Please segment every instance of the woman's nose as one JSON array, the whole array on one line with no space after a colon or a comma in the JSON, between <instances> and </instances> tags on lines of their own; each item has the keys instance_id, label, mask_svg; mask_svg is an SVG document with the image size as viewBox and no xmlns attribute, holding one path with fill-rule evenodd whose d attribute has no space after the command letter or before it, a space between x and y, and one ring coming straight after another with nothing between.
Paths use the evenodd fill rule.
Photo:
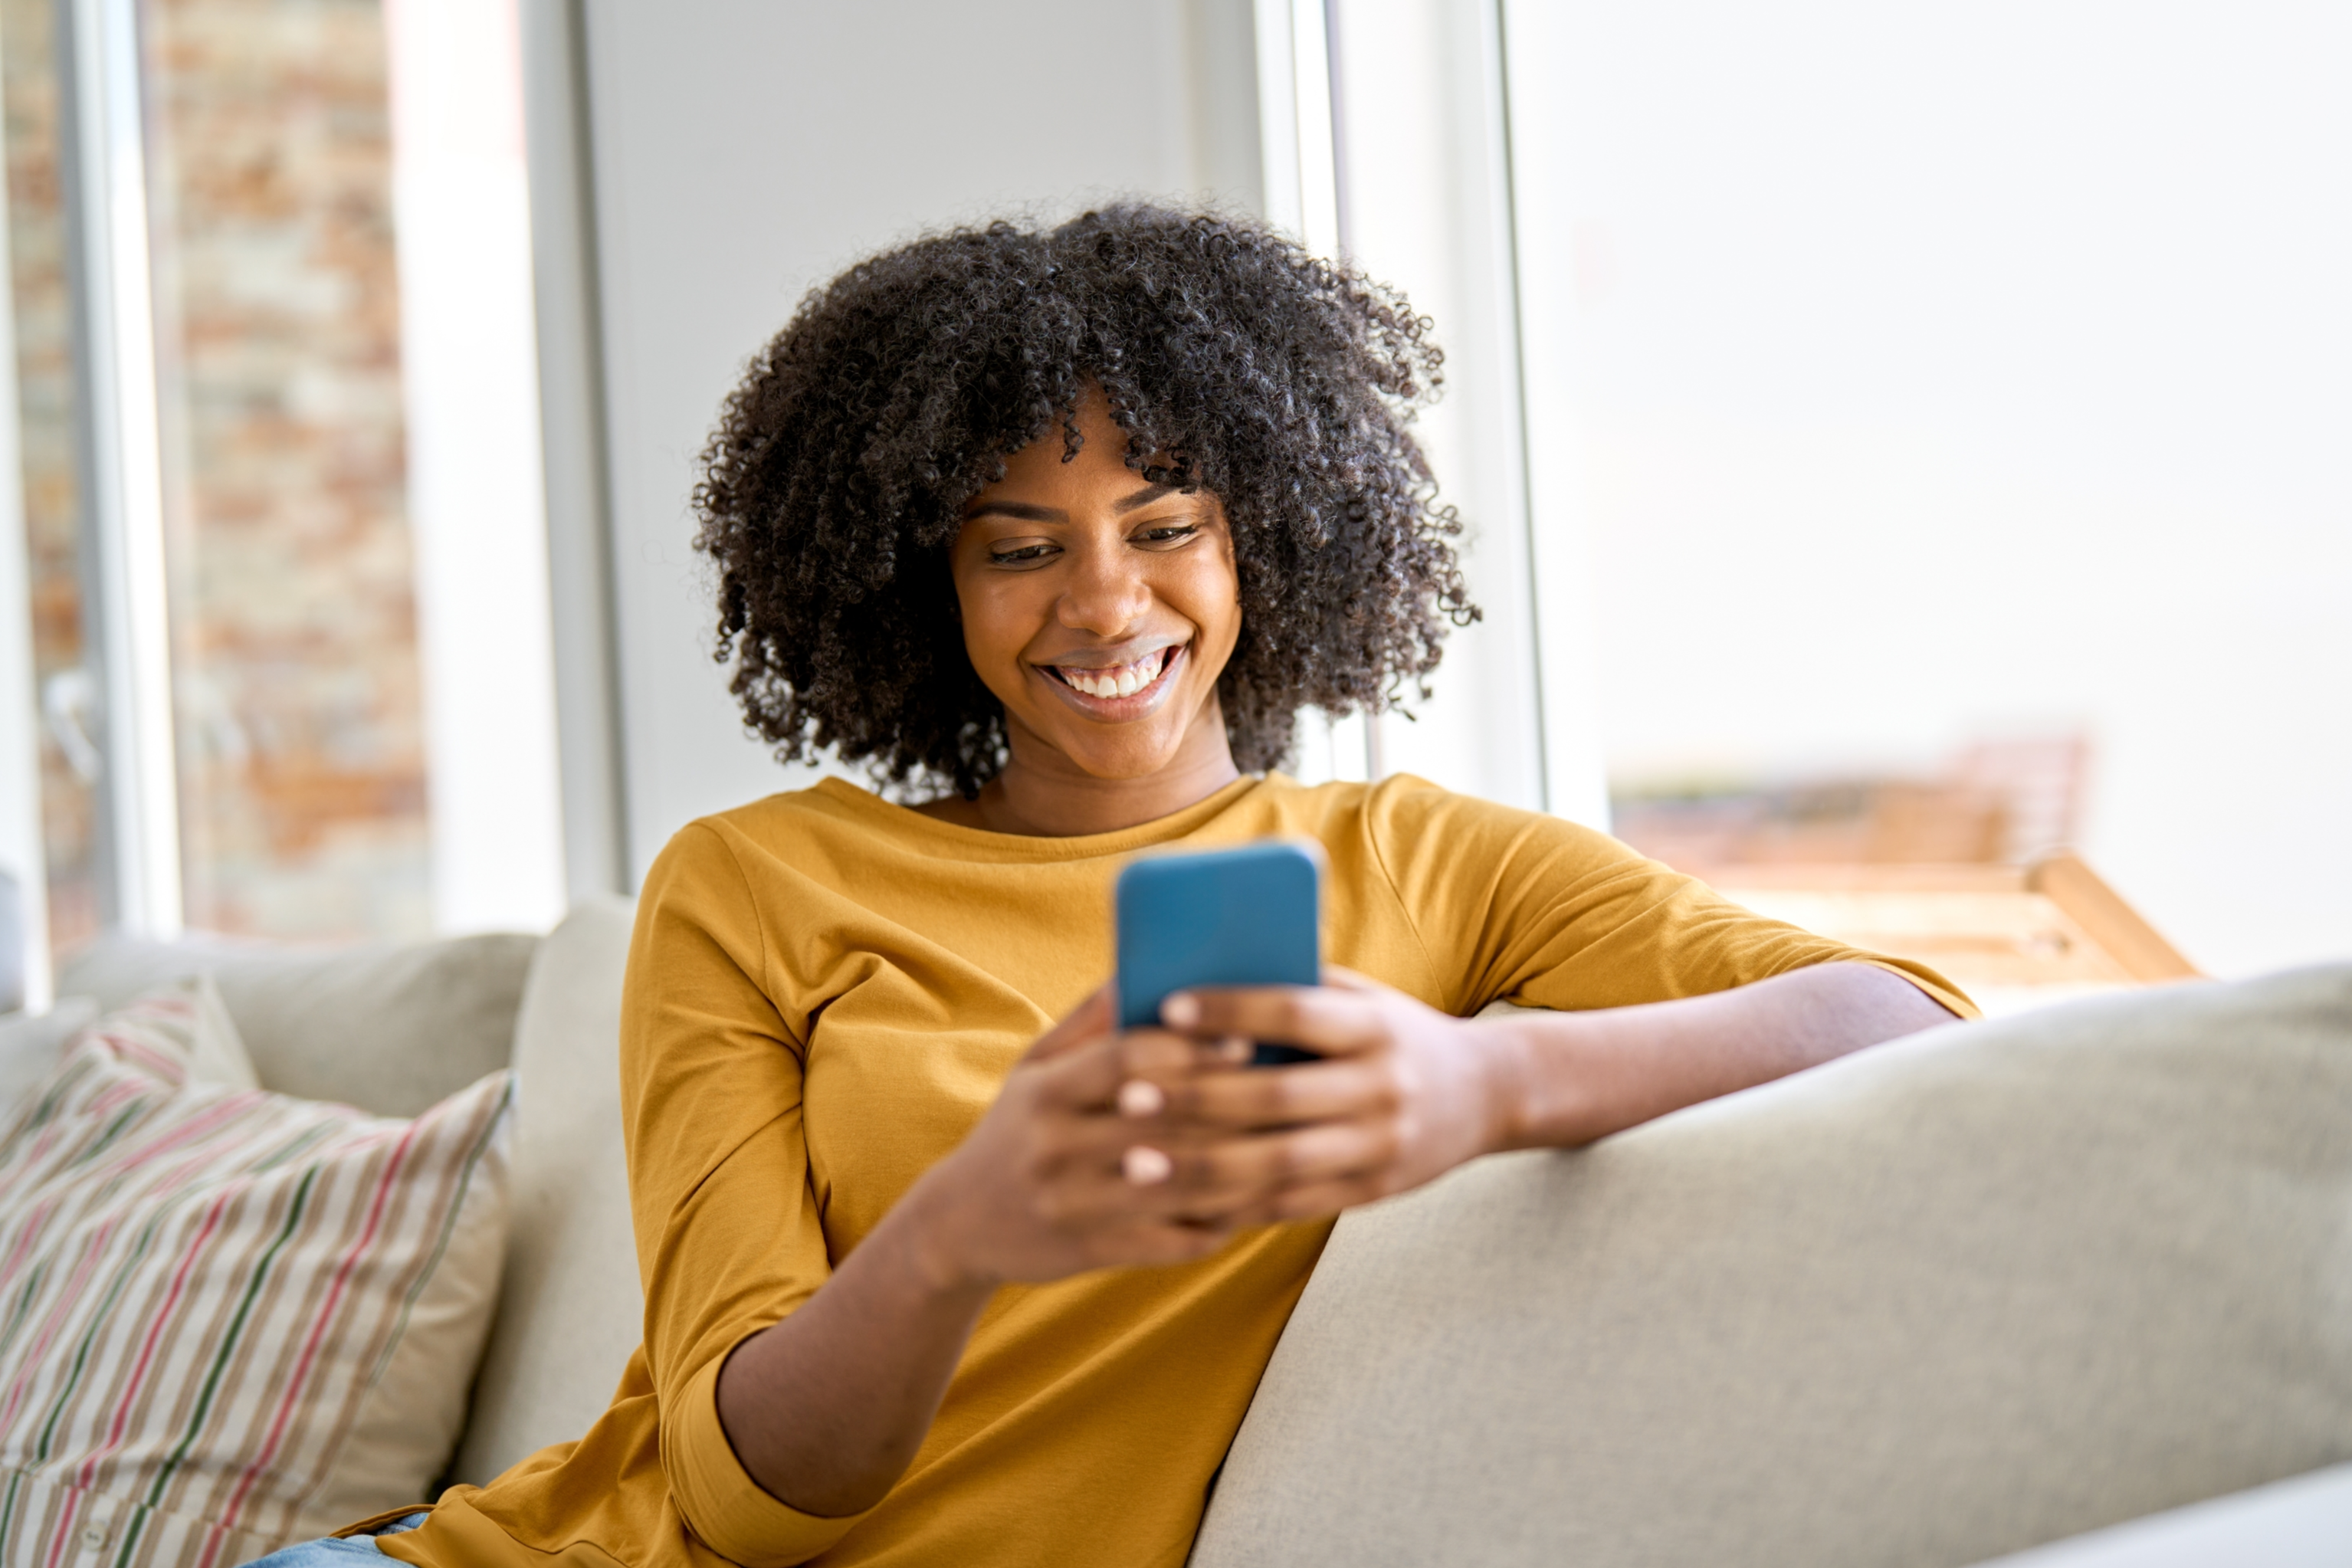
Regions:
<instances>
[{"instance_id":1,"label":"woman's nose","mask_svg":"<svg viewBox=\"0 0 2352 1568\"><path fill-rule=\"evenodd\" d=\"M1057 606L1058 617L1064 626L1104 637L1115 637L1129 629L1148 610L1152 596L1140 563L1124 551L1083 551Z\"/></svg>"}]
</instances>

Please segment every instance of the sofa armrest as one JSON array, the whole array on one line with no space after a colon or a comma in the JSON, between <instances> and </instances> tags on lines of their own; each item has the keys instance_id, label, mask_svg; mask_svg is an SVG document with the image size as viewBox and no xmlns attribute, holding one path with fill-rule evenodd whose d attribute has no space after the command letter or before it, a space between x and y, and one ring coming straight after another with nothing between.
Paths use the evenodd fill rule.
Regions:
<instances>
[{"instance_id":1,"label":"sofa armrest","mask_svg":"<svg viewBox=\"0 0 2352 1568\"><path fill-rule=\"evenodd\" d=\"M1931 1031L1649 1123L1585 1150L1500 1155L1342 1219L1276 1352L1224 1470L1193 1554L1198 1568L1470 1561L1496 1564L1960 1565L2341 1462L2352 1449L2352 1269L2344 1259L2344 1219L2352 1200L2352 964L2250 982L2141 992Z\"/></svg>"},{"instance_id":2,"label":"sofa armrest","mask_svg":"<svg viewBox=\"0 0 2352 1568\"><path fill-rule=\"evenodd\" d=\"M583 901L546 940L530 969L515 1035L518 1121L513 1168L513 1225L496 1319L478 1377L469 1422L448 1479L480 1485L542 1446L580 1436L604 1413L642 1333L642 1291L630 1214L619 1093L618 1034L622 984L635 910L630 900L605 895Z\"/></svg>"}]
</instances>

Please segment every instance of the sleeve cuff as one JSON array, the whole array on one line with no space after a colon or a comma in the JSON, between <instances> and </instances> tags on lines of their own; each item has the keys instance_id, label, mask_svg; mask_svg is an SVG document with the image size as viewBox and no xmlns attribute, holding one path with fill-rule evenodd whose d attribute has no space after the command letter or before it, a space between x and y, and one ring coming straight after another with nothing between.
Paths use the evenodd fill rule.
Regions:
<instances>
[{"instance_id":1,"label":"sleeve cuff","mask_svg":"<svg viewBox=\"0 0 2352 1568\"><path fill-rule=\"evenodd\" d=\"M1857 955L1864 962L1906 980L1962 1020L1975 1020L1981 1016L1980 1010L1967 994L1936 971L1925 965L1908 961L1886 959L1872 955Z\"/></svg>"},{"instance_id":2,"label":"sleeve cuff","mask_svg":"<svg viewBox=\"0 0 2352 1568\"><path fill-rule=\"evenodd\" d=\"M715 1356L661 1411L663 1464L681 1514L694 1534L717 1553L748 1568L783 1568L806 1562L832 1546L865 1515L826 1518L797 1510L767 1493L741 1465L720 1422L716 1403L718 1377L727 1357Z\"/></svg>"}]
</instances>

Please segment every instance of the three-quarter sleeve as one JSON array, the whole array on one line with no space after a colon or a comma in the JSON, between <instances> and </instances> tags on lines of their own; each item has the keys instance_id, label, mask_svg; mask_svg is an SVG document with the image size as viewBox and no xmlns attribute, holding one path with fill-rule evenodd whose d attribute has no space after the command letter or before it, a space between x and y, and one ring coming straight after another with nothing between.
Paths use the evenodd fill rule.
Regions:
<instances>
[{"instance_id":1,"label":"three-quarter sleeve","mask_svg":"<svg viewBox=\"0 0 2352 1568\"><path fill-rule=\"evenodd\" d=\"M1965 994L1927 966L1864 951L1753 912L1607 836L1556 816L1496 805L1400 775L1384 782L1367 799L1366 833L1436 973L1462 989L1446 999L1449 1010L1465 1016L1498 999L1559 1010L1616 1007L1713 993L1825 962L1864 962L1896 973L1960 1016L1976 1014Z\"/></svg>"},{"instance_id":2,"label":"three-quarter sleeve","mask_svg":"<svg viewBox=\"0 0 2352 1568\"><path fill-rule=\"evenodd\" d=\"M762 1489L738 1459L717 1414L717 1379L727 1355L747 1337L789 1315L824 1282L831 1265L811 1184L803 1116L804 1041L794 1038L779 1006L759 911L731 848L719 831L700 824L682 831L651 868L642 892L623 992L621 1070L632 1211L646 1300L645 1349L658 1404L659 1457L675 1501L692 1532L719 1555L751 1568L776 1568L813 1558L845 1534L859 1517L824 1518L795 1510Z\"/></svg>"}]
</instances>

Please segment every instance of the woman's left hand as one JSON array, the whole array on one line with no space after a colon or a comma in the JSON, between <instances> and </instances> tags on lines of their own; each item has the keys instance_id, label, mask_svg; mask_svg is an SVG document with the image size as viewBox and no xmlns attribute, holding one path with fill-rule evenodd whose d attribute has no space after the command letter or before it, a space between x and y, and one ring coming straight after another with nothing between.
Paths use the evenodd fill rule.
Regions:
<instances>
[{"instance_id":1,"label":"woman's left hand","mask_svg":"<svg viewBox=\"0 0 2352 1568\"><path fill-rule=\"evenodd\" d=\"M1171 1182L1207 1192L1279 1183L1262 1208L1236 1216L1244 1224L1315 1217L1418 1185L1480 1154L1508 1146L1513 1099L1496 1036L1347 970L1327 969L1323 986L1202 989L1172 995L1162 1009L1166 1031L1141 1033L1129 1062L1158 1092L1140 1091L1139 1110L1156 1098L1162 1122L1193 1134L1171 1142ZM1315 1052L1322 1060L1271 1068L1202 1065L1204 1055L1226 1064L1246 1059L1237 1039L1295 1045Z\"/></svg>"}]
</instances>

